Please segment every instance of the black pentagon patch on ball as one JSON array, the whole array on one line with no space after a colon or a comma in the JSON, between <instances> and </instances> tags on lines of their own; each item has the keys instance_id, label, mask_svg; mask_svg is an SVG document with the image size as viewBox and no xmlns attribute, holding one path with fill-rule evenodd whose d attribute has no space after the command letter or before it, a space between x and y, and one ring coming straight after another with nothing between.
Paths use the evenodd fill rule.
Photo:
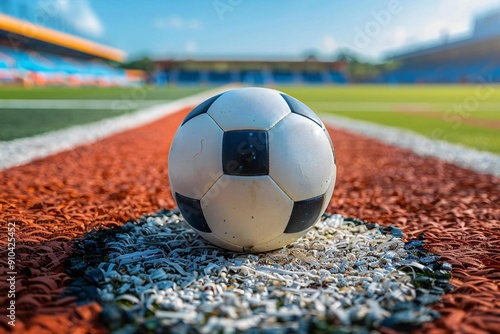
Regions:
<instances>
[{"instance_id":1,"label":"black pentagon patch on ball","mask_svg":"<svg viewBox=\"0 0 500 334\"><path fill-rule=\"evenodd\" d=\"M318 116L308 107L305 104L294 98L285 94L280 94L286 102L288 105L292 113L295 113L307 118L313 121L319 125L320 126L322 126L322 123Z\"/></svg>"},{"instance_id":2,"label":"black pentagon patch on ball","mask_svg":"<svg viewBox=\"0 0 500 334\"><path fill-rule=\"evenodd\" d=\"M191 119L199 115L207 112L210 107L223 93L216 95L206 100L193 109L186 117L181 125L182 126L183 125Z\"/></svg>"},{"instance_id":3,"label":"black pentagon patch on ball","mask_svg":"<svg viewBox=\"0 0 500 334\"><path fill-rule=\"evenodd\" d=\"M223 167L223 171L225 175L246 176L251 176L268 175L269 171L269 152L268 135L267 131L257 130L236 130L225 132L223 136L222 157Z\"/></svg>"},{"instance_id":4,"label":"black pentagon patch on ball","mask_svg":"<svg viewBox=\"0 0 500 334\"><path fill-rule=\"evenodd\" d=\"M295 202L292 211L292 213L284 233L294 233L303 231L307 229L313 225L316 221L321 213L321 209L324 202L324 195L301 201Z\"/></svg>"},{"instance_id":5,"label":"black pentagon patch on ball","mask_svg":"<svg viewBox=\"0 0 500 334\"><path fill-rule=\"evenodd\" d=\"M182 195L178 193L175 193L175 196L178 207L186 221L195 229L199 231L204 232L210 233L211 231L205 218L202 210L200 200L193 199Z\"/></svg>"}]
</instances>

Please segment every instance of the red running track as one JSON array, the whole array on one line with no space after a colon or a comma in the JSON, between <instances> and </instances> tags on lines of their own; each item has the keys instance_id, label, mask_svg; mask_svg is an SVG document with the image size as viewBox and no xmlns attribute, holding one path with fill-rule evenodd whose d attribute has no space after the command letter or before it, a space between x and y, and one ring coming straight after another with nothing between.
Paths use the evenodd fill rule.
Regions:
<instances>
[{"instance_id":1,"label":"red running track","mask_svg":"<svg viewBox=\"0 0 500 334\"><path fill-rule=\"evenodd\" d=\"M119 226L129 219L174 205L169 191L167 172L167 152L176 129L188 111L184 110L151 124L113 136L94 144L87 145L18 167L0 172L1 276L5 278L7 255L7 222L16 222L17 254L17 271L16 298L16 333L69 333L106 332L96 319L100 307L96 304L77 307L73 298L60 299L60 295L71 281L65 273L65 261L71 254L72 240L94 228ZM335 192L328 211L401 227L409 238L425 233L428 248L453 265L453 282L458 288L444 297L435 307L443 314L442 320L423 326L424 331L430 333L483 333L500 331L500 180L496 177L478 174L432 158L422 158L407 150L397 148L341 130L332 129L331 134L337 155L338 178ZM0 306L7 303L8 282L0 281ZM0 331L12 330L3 315L0 319Z\"/></svg>"}]
</instances>

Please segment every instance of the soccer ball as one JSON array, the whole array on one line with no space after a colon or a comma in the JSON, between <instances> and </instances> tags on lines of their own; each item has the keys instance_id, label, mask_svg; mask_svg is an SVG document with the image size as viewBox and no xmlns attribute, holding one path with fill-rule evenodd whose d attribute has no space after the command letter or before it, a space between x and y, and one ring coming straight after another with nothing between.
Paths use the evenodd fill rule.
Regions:
<instances>
[{"instance_id":1,"label":"soccer ball","mask_svg":"<svg viewBox=\"0 0 500 334\"><path fill-rule=\"evenodd\" d=\"M169 152L168 172L172 194L182 214L191 227L204 238L217 246L239 252L260 252L280 248L300 238L318 221L330 201L333 192L336 175L335 155L330 137L324 125L317 115L301 102L290 96L272 89L250 87L231 90L213 97L200 104L188 114L176 133Z\"/></svg>"}]
</instances>

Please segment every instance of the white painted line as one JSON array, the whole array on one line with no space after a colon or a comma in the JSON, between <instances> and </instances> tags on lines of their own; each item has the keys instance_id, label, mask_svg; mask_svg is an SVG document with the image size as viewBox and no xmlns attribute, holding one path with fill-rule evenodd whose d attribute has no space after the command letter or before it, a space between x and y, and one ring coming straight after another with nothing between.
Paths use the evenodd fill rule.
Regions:
<instances>
[{"instance_id":1,"label":"white painted line","mask_svg":"<svg viewBox=\"0 0 500 334\"><path fill-rule=\"evenodd\" d=\"M500 156L493 153L481 151L448 142L437 140L433 140L419 134L410 131L363 121L359 121L344 117L329 115L322 115L322 118L326 124L332 127L336 127L371 138L375 139L388 144L410 150L421 156L431 156L456 165L481 173L500 176Z\"/></svg>"},{"instance_id":2,"label":"white painted line","mask_svg":"<svg viewBox=\"0 0 500 334\"><path fill-rule=\"evenodd\" d=\"M114 134L147 124L159 119L167 115L172 114L185 108L194 106L214 95L237 86L225 86L200 93L171 102L153 106L137 111L133 113L103 120L89 124L71 127L66 129L58 130L32 137L17 139L10 141L0 142L0 170L28 163L36 159L43 158L63 151L72 149L78 146L91 143L102 139Z\"/></svg>"}]
</instances>

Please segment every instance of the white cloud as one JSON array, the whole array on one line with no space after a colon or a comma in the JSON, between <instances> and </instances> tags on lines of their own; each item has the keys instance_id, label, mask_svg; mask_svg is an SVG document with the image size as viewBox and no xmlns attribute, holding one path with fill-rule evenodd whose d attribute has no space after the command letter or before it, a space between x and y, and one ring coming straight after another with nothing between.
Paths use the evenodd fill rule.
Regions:
<instances>
[{"instance_id":1,"label":"white cloud","mask_svg":"<svg viewBox=\"0 0 500 334\"><path fill-rule=\"evenodd\" d=\"M322 46L322 51L328 54L332 54L338 51L339 47L339 46L334 38L330 35L325 35L324 37L323 35Z\"/></svg>"},{"instance_id":2,"label":"white cloud","mask_svg":"<svg viewBox=\"0 0 500 334\"><path fill-rule=\"evenodd\" d=\"M441 39L446 36L451 38L462 35L472 33L474 21L476 16L492 9L500 7L500 0L483 0L479 1L471 0L440 0L434 10L435 14L429 21L425 22L425 25L419 29L415 29L412 33L412 40L418 42L433 41Z\"/></svg>"},{"instance_id":3,"label":"white cloud","mask_svg":"<svg viewBox=\"0 0 500 334\"><path fill-rule=\"evenodd\" d=\"M196 42L192 41L187 41L185 45L185 50L187 54L192 54L196 52L198 48L198 46Z\"/></svg>"},{"instance_id":4,"label":"white cloud","mask_svg":"<svg viewBox=\"0 0 500 334\"><path fill-rule=\"evenodd\" d=\"M408 42L409 38L408 31L406 27L402 26L399 26L395 28L391 37L392 41L391 40L392 44L391 47L398 48L403 46Z\"/></svg>"},{"instance_id":5,"label":"white cloud","mask_svg":"<svg viewBox=\"0 0 500 334\"><path fill-rule=\"evenodd\" d=\"M423 14L419 12L415 17L410 11L410 6L403 6L401 13L393 16L389 24L384 26L372 15L369 21L371 25L379 28L376 33L370 34L365 25L359 25L350 47L367 56L375 58L383 57L388 54L400 53L404 48L426 47L424 46L442 43L446 39L453 40L464 38L473 32L474 21L478 15L500 7L500 0L442 0L436 2L432 9ZM357 44L356 35L362 35L362 46Z\"/></svg>"},{"instance_id":6,"label":"white cloud","mask_svg":"<svg viewBox=\"0 0 500 334\"><path fill-rule=\"evenodd\" d=\"M157 18L154 22L154 26L159 29L166 29L187 30L200 30L203 28L203 24L201 21L193 19L185 19L178 17L171 17L167 18Z\"/></svg>"},{"instance_id":7,"label":"white cloud","mask_svg":"<svg viewBox=\"0 0 500 334\"><path fill-rule=\"evenodd\" d=\"M56 0L55 4L57 7L58 13L65 21L69 25L82 34L89 35L93 37L101 37L104 33L105 29L103 24L93 9L89 1L87 0Z\"/></svg>"},{"instance_id":8,"label":"white cloud","mask_svg":"<svg viewBox=\"0 0 500 334\"><path fill-rule=\"evenodd\" d=\"M410 35L407 31L406 35L407 40L410 44L415 43L421 43L431 41L437 41L442 40L451 36L455 36L460 35L466 33L470 31L470 20L461 20L457 22L453 21L449 21L444 19L437 19L430 21L426 22L424 26L419 29L414 29Z\"/></svg>"}]
</instances>

